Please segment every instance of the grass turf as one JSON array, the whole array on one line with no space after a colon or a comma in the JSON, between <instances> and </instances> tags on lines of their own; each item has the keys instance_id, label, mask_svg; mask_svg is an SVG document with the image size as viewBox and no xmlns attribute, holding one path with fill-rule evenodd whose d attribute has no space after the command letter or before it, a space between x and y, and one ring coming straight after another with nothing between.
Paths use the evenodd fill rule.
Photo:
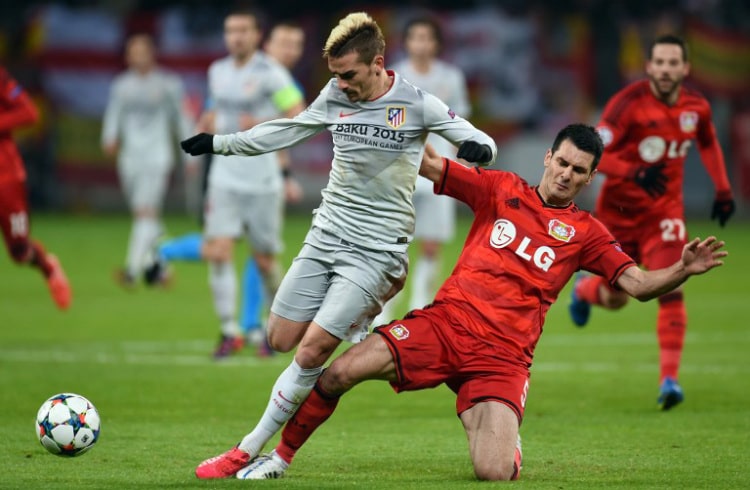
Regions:
<instances>
[{"instance_id":1,"label":"grass turf","mask_svg":"<svg viewBox=\"0 0 750 490\"><path fill-rule=\"evenodd\" d=\"M32 233L60 256L75 289L72 310L61 314L54 307L37 272L14 266L6 256L0 257L0 387L5 399L0 488L221 488L248 485L237 480L199 481L192 474L197 463L230 447L254 424L265 406L274 380L289 361L290 354L261 360L246 352L218 364L209 357L218 333L203 264L178 264L176 281L171 290L120 290L111 279L123 256L129 225L126 216L69 216L43 215L35 217ZM733 221L724 231L709 223L690 223L691 235L717 233L728 242L727 266L686 284L689 325L681 375L687 401L668 413L656 411L658 356L654 330L656 303L632 303L618 314L595 309L589 327L577 330L567 318L568 288L550 311L536 357L524 425L524 472L514 487L544 489L657 488L747 488L750 472L744 463L750 453L750 394L748 388L750 335L745 324L747 316L750 225ZM446 387L395 396L384 382L365 382L343 398L336 413L304 446L284 480L261 483L266 488L467 488L482 485L474 481L465 436L454 411L454 397ZM48 454L36 440L32 425L38 406L48 397L63 390L80 393L94 401L102 417L102 435L96 447L80 458L66 459ZM285 230L287 247L283 261L287 266L298 249L310 217L291 217ZM173 236L195 229L186 218L168 217L168 227ZM446 251L446 275L462 244L460 239ZM459 225L459 237L467 232L468 219Z\"/></svg>"}]
</instances>

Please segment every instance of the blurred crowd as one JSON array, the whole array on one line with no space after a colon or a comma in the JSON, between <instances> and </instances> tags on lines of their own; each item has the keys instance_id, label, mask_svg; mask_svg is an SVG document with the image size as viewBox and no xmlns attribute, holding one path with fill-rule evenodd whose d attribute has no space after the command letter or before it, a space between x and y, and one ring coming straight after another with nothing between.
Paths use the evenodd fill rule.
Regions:
<instances>
[{"instance_id":1,"label":"blurred crowd","mask_svg":"<svg viewBox=\"0 0 750 490\"><path fill-rule=\"evenodd\" d=\"M366 10L377 19L388 37L387 63L404 58L401 34L404 23L427 10L439 20L446 35L442 57L464 70L469 85L473 122L504 144L531 133L545 135L572 121L594 122L605 101L627 82L643 77L644 49L655 35L672 31L685 37L690 45L692 66L690 82L709 98L738 197L747 200L750 193L750 132L745 122L750 116L750 33L750 4L741 0L589 1L505 1L441 2L386 2L368 3L278 1L261 5L266 29L280 21L294 20L304 28L307 39L304 56L293 72L310 100L330 76L320 54L325 35L340 16L349 11ZM105 190L116 187L113 162L106 158L98 145L102 118L112 78L123 69L123 43L129 34L148 31L156 40L160 63L183 78L188 94L186 102L194 115L200 112L206 92L206 69L211 61L223 55L222 18L236 2L122 0L113 2L84 1L3 3L0 25L0 61L34 97L44 115L36 126L18 134L28 168L31 203L36 207L105 209L122 204ZM329 142L312 140L304 151L297 172L325 178L330 160Z\"/></svg>"}]
</instances>

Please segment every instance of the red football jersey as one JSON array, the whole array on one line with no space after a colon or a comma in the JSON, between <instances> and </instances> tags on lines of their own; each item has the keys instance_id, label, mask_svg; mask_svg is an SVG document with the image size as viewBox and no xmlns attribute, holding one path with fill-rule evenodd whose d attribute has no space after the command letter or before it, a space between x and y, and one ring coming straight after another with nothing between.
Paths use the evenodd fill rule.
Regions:
<instances>
[{"instance_id":1,"label":"red football jersey","mask_svg":"<svg viewBox=\"0 0 750 490\"><path fill-rule=\"evenodd\" d=\"M12 135L11 131L20 126L33 123L37 120L38 114L33 102L18 84L8 74L4 69L0 67L0 182L19 181L25 180L25 170Z\"/></svg>"},{"instance_id":2,"label":"red football jersey","mask_svg":"<svg viewBox=\"0 0 750 490\"><path fill-rule=\"evenodd\" d=\"M717 193L731 193L723 157L711 118L711 110L708 101L697 91L683 86L674 105L670 106L655 97L651 91L648 79L631 84L613 96L605 107L602 119L597 128L605 145L605 151L597 170L608 175L599 197L598 208L605 207L623 210L628 214L658 207L678 208L682 213L684 164L685 159L692 142L696 141L703 163L714 183ZM666 163L664 171L667 177L666 192L662 197L653 198L633 181L631 176L639 166Z\"/></svg>"},{"instance_id":3,"label":"red football jersey","mask_svg":"<svg viewBox=\"0 0 750 490\"><path fill-rule=\"evenodd\" d=\"M598 220L572 203L563 208L546 205L537 191L518 176L509 172L468 168L446 159L441 181L435 185L435 192L449 195L467 203L473 210L475 218L455 268L438 292L435 301L450 303L455 321L498 348L498 353L508 360L527 366L531 364L534 349L541 333L546 313L570 278L579 268L604 276L613 284L624 270L635 264Z\"/></svg>"}]
</instances>

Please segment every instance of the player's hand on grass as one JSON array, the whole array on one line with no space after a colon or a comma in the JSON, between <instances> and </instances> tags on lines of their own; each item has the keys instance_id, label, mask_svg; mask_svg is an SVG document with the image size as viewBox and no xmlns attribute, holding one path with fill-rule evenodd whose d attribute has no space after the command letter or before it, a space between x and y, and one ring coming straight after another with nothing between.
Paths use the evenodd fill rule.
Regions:
<instances>
[{"instance_id":1,"label":"player's hand on grass","mask_svg":"<svg viewBox=\"0 0 750 490\"><path fill-rule=\"evenodd\" d=\"M661 196L666 192L666 183L668 179L664 173L664 168L667 164L663 162L655 165L644 165L637 168L632 176L635 183L645 190L653 199Z\"/></svg>"},{"instance_id":2,"label":"player's hand on grass","mask_svg":"<svg viewBox=\"0 0 750 490\"><path fill-rule=\"evenodd\" d=\"M456 157L472 163L485 164L490 162L492 158L492 150L488 145L479 143L472 141L466 141L460 145Z\"/></svg>"},{"instance_id":3,"label":"player's hand on grass","mask_svg":"<svg viewBox=\"0 0 750 490\"><path fill-rule=\"evenodd\" d=\"M689 275L695 275L702 274L715 267L723 265L723 261L720 259L728 255L728 252L721 250L726 243L718 240L716 237L711 236L701 242L701 238L695 238L684 246L681 258L686 270Z\"/></svg>"},{"instance_id":4,"label":"player's hand on grass","mask_svg":"<svg viewBox=\"0 0 750 490\"><path fill-rule=\"evenodd\" d=\"M213 147L213 135L206 133L200 133L191 137L181 141L180 145L183 150L191 155L195 156L214 152Z\"/></svg>"},{"instance_id":5,"label":"player's hand on grass","mask_svg":"<svg viewBox=\"0 0 750 490\"><path fill-rule=\"evenodd\" d=\"M718 219L720 227L724 227L726 223L735 211L735 203L731 195L731 191L727 193L718 193L714 202L711 215L712 220Z\"/></svg>"}]
</instances>

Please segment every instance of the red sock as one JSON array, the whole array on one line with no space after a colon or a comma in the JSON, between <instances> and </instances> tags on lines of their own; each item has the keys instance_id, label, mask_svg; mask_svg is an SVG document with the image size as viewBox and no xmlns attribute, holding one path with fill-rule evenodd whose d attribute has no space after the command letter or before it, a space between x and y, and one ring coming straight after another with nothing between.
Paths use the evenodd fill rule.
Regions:
<instances>
[{"instance_id":1,"label":"red sock","mask_svg":"<svg viewBox=\"0 0 750 490\"><path fill-rule=\"evenodd\" d=\"M45 277L49 277L52 272L52 267L48 260L47 253L41 243L29 239L29 248L31 252L31 256L29 263L33 266L39 268Z\"/></svg>"},{"instance_id":2,"label":"red sock","mask_svg":"<svg viewBox=\"0 0 750 490\"><path fill-rule=\"evenodd\" d=\"M340 396L326 394L320 387L318 382L306 400L298 409L294 415L286 424L282 432L281 439L275 450L278 455L286 462L290 463L298 450L319 426L325 422L334 411L338 403Z\"/></svg>"},{"instance_id":3,"label":"red sock","mask_svg":"<svg viewBox=\"0 0 750 490\"><path fill-rule=\"evenodd\" d=\"M586 302L591 304L602 305L599 290L600 286L608 287L608 286L605 280L599 276L588 276L577 282L575 292L577 297Z\"/></svg>"},{"instance_id":4,"label":"red sock","mask_svg":"<svg viewBox=\"0 0 750 490\"><path fill-rule=\"evenodd\" d=\"M687 316L682 292L673 292L659 297L659 306L657 324L657 334L660 351L660 383L666 376L677 380L686 329Z\"/></svg>"}]
</instances>

